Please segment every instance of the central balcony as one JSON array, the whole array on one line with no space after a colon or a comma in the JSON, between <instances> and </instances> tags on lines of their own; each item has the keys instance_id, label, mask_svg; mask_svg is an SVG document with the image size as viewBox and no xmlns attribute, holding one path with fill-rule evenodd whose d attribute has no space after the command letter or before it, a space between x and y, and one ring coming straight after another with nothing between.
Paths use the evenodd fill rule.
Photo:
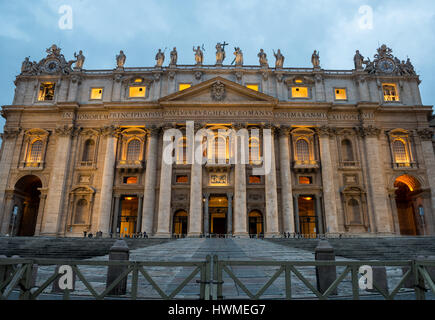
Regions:
<instances>
[{"instance_id":1,"label":"central balcony","mask_svg":"<svg viewBox=\"0 0 435 320\"><path fill-rule=\"evenodd\" d=\"M315 160L307 160L303 161L301 160L297 160L293 162L293 170L296 172L304 173L307 172L314 172L318 170L320 168L319 161Z\"/></svg>"},{"instance_id":2,"label":"central balcony","mask_svg":"<svg viewBox=\"0 0 435 320\"><path fill-rule=\"evenodd\" d=\"M116 167L122 172L140 172L144 170L145 166L145 161L143 160L118 160L117 163Z\"/></svg>"}]
</instances>

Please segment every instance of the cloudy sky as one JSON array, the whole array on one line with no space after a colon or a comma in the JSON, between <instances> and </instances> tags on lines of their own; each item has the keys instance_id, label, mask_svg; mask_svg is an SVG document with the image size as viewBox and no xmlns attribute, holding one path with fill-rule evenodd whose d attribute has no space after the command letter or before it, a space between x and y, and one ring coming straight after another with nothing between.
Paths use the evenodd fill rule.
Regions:
<instances>
[{"instance_id":1,"label":"cloudy sky","mask_svg":"<svg viewBox=\"0 0 435 320\"><path fill-rule=\"evenodd\" d=\"M311 52L315 49L320 51L321 66L326 69L352 69L354 52L357 48L364 56L372 58L379 46L384 43L393 49L393 53L401 60L409 56L422 80L420 87L424 105L435 105L435 1L379 0L375 1L343 0L267 0L97 0L0 0L0 105L12 104L14 89L13 81L20 70L23 59L27 56L37 61L45 57L45 49L54 44L60 46L67 60L72 59L74 52L83 51L86 58L85 69L110 69L115 67L115 56L122 48L127 56L126 66L154 66L157 48L168 48L166 55L175 45L179 53L179 64L194 64L192 45L205 45L205 64L214 64L214 45L225 40L229 45L226 63L231 63L233 46L238 46L244 51L244 64L258 64L257 54L260 48L264 49L272 62L272 50L280 48L285 56L285 67L310 67ZM72 29L59 28L64 12L59 13L61 7L66 5L72 9ZM0 119L0 133L5 122Z\"/></svg>"}]
</instances>

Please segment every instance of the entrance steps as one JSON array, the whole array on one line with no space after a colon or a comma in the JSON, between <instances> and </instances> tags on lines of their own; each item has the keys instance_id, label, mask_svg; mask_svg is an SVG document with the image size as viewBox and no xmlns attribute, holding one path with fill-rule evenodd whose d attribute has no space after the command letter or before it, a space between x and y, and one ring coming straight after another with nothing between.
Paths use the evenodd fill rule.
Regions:
<instances>
[{"instance_id":1,"label":"entrance steps","mask_svg":"<svg viewBox=\"0 0 435 320\"><path fill-rule=\"evenodd\" d=\"M362 260L411 260L417 258L417 256L435 256L435 237L414 237L402 236L400 237L388 237L376 238L372 237L362 238L335 238L327 239L334 249L336 255L349 259ZM306 251L313 252L319 241L318 239L303 239L284 238L280 239L270 239L266 240L274 243L283 245L288 247L301 249Z\"/></svg>"},{"instance_id":2,"label":"entrance steps","mask_svg":"<svg viewBox=\"0 0 435 320\"><path fill-rule=\"evenodd\" d=\"M0 255L5 255L9 257L15 255L25 258L48 258L71 259L86 259L98 256L103 256L108 254L111 247L117 239L113 238L67 238L45 237L0 237ZM151 246L168 242L171 239L161 239L149 238L147 239L124 239L131 250Z\"/></svg>"}]
</instances>

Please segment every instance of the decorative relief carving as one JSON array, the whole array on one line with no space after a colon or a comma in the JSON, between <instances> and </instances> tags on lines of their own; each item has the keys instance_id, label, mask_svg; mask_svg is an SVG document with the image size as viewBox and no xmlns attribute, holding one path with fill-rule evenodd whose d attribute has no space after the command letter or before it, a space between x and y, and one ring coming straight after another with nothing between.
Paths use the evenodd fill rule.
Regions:
<instances>
[{"instance_id":1,"label":"decorative relief carving","mask_svg":"<svg viewBox=\"0 0 435 320\"><path fill-rule=\"evenodd\" d=\"M432 140L433 134L433 130L426 128L425 129L417 131L418 134L422 140Z\"/></svg>"},{"instance_id":2,"label":"decorative relief carving","mask_svg":"<svg viewBox=\"0 0 435 320\"><path fill-rule=\"evenodd\" d=\"M211 98L215 101L222 101L225 99L226 93L225 85L220 81L216 81L211 87Z\"/></svg>"}]
</instances>

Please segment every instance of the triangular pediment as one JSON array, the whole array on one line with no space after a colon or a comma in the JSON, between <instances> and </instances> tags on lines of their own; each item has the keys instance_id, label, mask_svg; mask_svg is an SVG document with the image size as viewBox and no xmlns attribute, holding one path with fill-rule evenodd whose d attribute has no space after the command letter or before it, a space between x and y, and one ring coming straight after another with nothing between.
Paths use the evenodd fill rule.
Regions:
<instances>
[{"instance_id":1,"label":"triangular pediment","mask_svg":"<svg viewBox=\"0 0 435 320\"><path fill-rule=\"evenodd\" d=\"M200 83L189 88L169 95L160 99L159 102L162 105L185 105L224 104L236 104L267 105L273 105L277 103L277 99L263 93L250 89L239 84L221 77L216 77Z\"/></svg>"}]
</instances>

